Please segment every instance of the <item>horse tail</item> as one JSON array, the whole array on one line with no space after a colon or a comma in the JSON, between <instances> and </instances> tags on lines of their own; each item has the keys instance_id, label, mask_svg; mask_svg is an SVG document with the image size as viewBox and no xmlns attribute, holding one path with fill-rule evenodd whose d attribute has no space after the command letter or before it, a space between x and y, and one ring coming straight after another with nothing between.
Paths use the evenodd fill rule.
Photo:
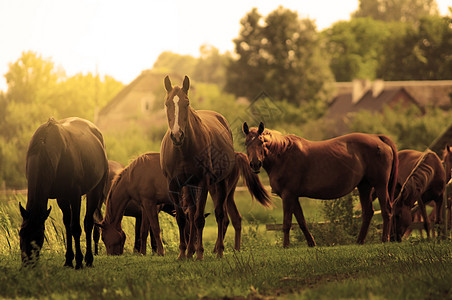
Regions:
<instances>
[{"instance_id":1,"label":"horse tail","mask_svg":"<svg viewBox=\"0 0 452 300\"><path fill-rule=\"evenodd\" d=\"M272 200L270 195L263 185L259 178L257 174L253 173L249 165L249 161L246 155L237 151L235 154L236 159L235 159L241 173L244 179L246 185L253 198L256 198L258 202L264 206L269 207L273 206Z\"/></svg>"},{"instance_id":2,"label":"horse tail","mask_svg":"<svg viewBox=\"0 0 452 300\"><path fill-rule=\"evenodd\" d=\"M393 158L391 171L390 176L388 187L389 197L389 201L391 208L394 200L395 189L397 184L398 168L398 155L397 148L393 141L389 138L383 135L379 135L380 140L392 148Z\"/></svg>"}]
</instances>

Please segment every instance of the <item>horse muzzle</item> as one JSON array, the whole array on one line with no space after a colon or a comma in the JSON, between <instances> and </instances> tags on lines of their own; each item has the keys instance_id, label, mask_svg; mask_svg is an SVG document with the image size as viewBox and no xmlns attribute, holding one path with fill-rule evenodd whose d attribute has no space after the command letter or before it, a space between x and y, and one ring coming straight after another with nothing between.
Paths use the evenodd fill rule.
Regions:
<instances>
[{"instance_id":1,"label":"horse muzzle","mask_svg":"<svg viewBox=\"0 0 452 300\"><path fill-rule=\"evenodd\" d=\"M252 161L250 162L250 166L252 170L255 174L259 174L260 173L260 169L262 166L262 162L259 160L257 160L257 162Z\"/></svg>"},{"instance_id":2,"label":"horse muzzle","mask_svg":"<svg viewBox=\"0 0 452 300\"><path fill-rule=\"evenodd\" d=\"M171 132L170 136L172 141L175 146L179 146L182 145L184 138L184 132L180 130L178 132L174 134Z\"/></svg>"}]
</instances>

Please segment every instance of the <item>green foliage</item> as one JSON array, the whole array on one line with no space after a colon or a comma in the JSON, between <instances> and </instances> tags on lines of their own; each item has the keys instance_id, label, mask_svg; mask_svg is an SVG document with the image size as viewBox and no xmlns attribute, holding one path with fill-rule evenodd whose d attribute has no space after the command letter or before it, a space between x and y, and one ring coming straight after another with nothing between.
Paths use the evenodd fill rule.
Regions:
<instances>
[{"instance_id":1,"label":"green foliage","mask_svg":"<svg viewBox=\"0 0 452 300\"><path fill-rule=\"evenodd\" d=\"M415 23L422 17L432 15L438 15L439 13L437 4L435 0L377 0L379 1L371 0L360 0L358 10L354 13L353 17L369 17L375 20L379 20L387 22L400 22Z\"/></svg>"},{"instance_id":2,"label":"green foliage","mask_svg":"<svg viewBox=\"0 0 452 300\"><path fill-rule=\"evenodd\" d=\"M380 21L376 21L370 18L355 18L350 21L340 21L334 24L322 33L326 40L326 48L331 57L330 67L335 76L336 81L351 81L356 78L362 78L372 80L376 78L380 54L383 50L384 42L390 34L387 23Z\"/></svg>"},{"instance_id":3,"label":"green foliage","mask_svg":"<svg viewBox=\"0 0 452 300\"><path fill-rule=\"evenodd\" d=\"M97 110L101 105L105 105L122 87L121 83L108 76L102 79L91 74L83 75L79 74L67 79L64 72L56 72L53 62L33 52L24 52L18 60L10 65L10 69L5 76L9 88L5 94L0 95L0 144L0 183L5 181L5 185L11 188L21 188L26 185L25 174L25 165L26 151L30 139L37 128L51 117L58 119L71 116L77 116L93 121Z\"/></svg>"},{"instance_id":4,"label":"green foliage","mask_svg":"<svg viewBox=\"0 0 452 300\"><path fill-rule=\"evenodd\" d=\"M409 25L397 24L392 25L391 34L385 43L381 56L378 69L378 76L386 80L443 80L452 78L452 59L450 55L450 50L452 47L452 17L448 17L431 16L421 18L418 25L414 27Z\"/></svg>"},{"instance_id":5,"label":"green foliage","mask_svg":"<svg viewBox=\"0 0 452 300\"><path fill-rule=\"evenodd\" d=\"M411 149L423 151L430 145L432 141L442 133L450 124L450 112L445 112L438 108L428 108L424 116L414 104L407 109L399 107L391 108L385 107L382 113L376 113L368 111L362 111L357 113L349 125L350 131L379 134L385 134L392 138L399 150L406 149Z\"/></svg>"},{"instance_id":6,"label":"green foliage","mask_svg":"<svg viewBox=\"0 0 452 300\"><path fill-rule=\"evenodd\" d=\"M308 19L299 19L298 14L282 7L281 6L263 19L254 7L241 21L242 27L238 37L234 41L238 59L232 59L228 67L225 90L238 96L242 96L252 99L264 91L277 101L284 100L297 105L302 103L327 101L331 91L329 85L333 78L328 66L328 60L321 46L321 40L313 22Z\"/></svg>"}]
</instances>

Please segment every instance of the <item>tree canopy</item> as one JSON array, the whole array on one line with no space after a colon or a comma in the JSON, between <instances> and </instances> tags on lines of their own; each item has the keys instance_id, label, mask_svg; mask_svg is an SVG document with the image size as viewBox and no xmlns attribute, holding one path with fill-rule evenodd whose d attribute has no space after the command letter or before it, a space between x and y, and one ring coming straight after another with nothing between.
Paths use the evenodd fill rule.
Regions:
<instances>
[{"instance_id":1,"label":"tree canopy","mask_svg":"<svg viewBox=\"0 0 452 300\"><path fill-rule=\"evenodd\" d=\"M280 7L264 18L259 13L255 7L240 21L242 26L238 37L234 40L237 59L231 59L227 71L227 76L225 90L238 96L242 96L252 99L264 91L276 101L285 100L291 103L297 104L326 101L330 94L329 84L334 80L328 65L329 61L321 45L321 38L317 31L315 24L310 19L300 19L297 13L288 9Z\"/></svg>"},{"instance_id":2,"label":"tree canopy","mask_svg":"<svg viewBox=\"0 0 452 300\"><path fill-rule=\"evenodd\" d=\"M438 7L435 0L360 0L358 9L352 16L357 18L364 17L369 17L375 20L379 20L387 22L398 22L417 23L421 17L439 15Z\"/></svg>"}]
</instances>

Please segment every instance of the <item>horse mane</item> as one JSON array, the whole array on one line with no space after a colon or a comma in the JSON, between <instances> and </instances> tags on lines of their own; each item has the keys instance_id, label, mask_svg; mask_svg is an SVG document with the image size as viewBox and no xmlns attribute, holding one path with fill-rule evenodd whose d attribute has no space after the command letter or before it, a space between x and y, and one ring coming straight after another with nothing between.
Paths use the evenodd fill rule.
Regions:
<instances>
[{"instance_id":1,"label":"horse mane","mask_svg":"<svg viewBox=\"0 0 452 300\"><path fill-rule=\"evenodd\" d=\"M265 129L261 135L263 136L266 147L271 153L278 154L286 151L291 148L294 144L301 139L295 135L291 134L287 135L284 135L280 132L275 130Z\"/></svg>"},{"instance_id":2,"label":"horse mane","mask_svg":"<svg viewBox=\"0 0 452 300\"><path fill-rule=\"evenodd\" d=\"M395 204L399 201L403 201L403 194L406 190L410 193L421 193L420 189L425 188L434 171L433 168L425 163L429 156L436 154L428 149L423 154L418 160L415 166L412 170L402 186L399 195L398 200Z\"/></svg>"},{"instance_id":3,"label":"horse mane","mask_svg":"<svg viewBox=\"0 0 452 300\"><path fill-rule=\"evenodd\" d=\"M135 159L128 165L124 168L117 174L116 174L112 180L111 186L106 198L106 203L110 201L112 192L116 189L118 185L125 176L130 177L132 173L136 166L146 161L151 159L151 155L149 155L153 153L146 153L139 156ZM110 223L109 216L113 214L106 212L105 217L106 221Z\"/></svg>"}]
</instances>

